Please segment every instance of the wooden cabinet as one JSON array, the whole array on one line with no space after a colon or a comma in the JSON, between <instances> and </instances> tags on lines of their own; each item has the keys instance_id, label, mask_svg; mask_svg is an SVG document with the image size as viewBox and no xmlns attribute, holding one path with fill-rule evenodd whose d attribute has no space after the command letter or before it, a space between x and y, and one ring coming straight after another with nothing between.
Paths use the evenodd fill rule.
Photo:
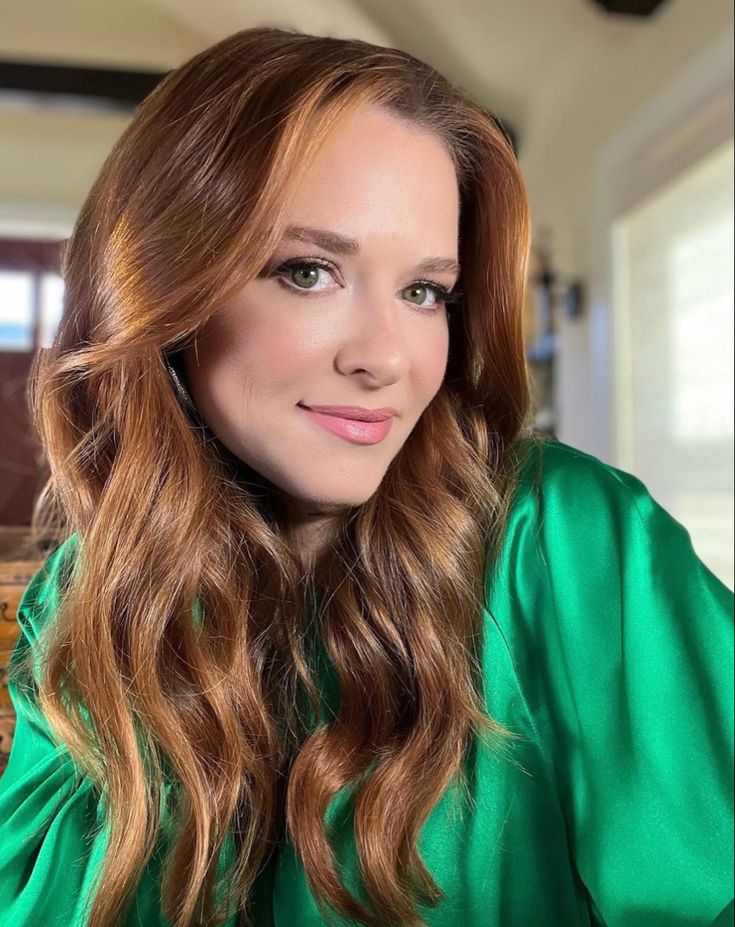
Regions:
<instances>
[{"instance_id":1,"label":"wooden cabinet","mask_svg":"<svg viewBox=\"0 0 735 927\"><path fill-rule=\"evenodd\" d=\"M15 725L15 716L10 698L7 682L7 666L20 629L16 619L18 606L24 591L34 575L42 565L43 560L16 560L14 561L0 561L0 776L4 772L9 757Z\"/></svg>"}]
</instances>

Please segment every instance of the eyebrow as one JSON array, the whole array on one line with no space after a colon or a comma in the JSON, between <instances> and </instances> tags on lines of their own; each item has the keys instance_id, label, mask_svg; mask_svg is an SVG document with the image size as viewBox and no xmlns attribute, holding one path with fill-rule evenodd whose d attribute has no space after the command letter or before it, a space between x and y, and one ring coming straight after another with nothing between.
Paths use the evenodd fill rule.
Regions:
<instances>
[{"instance_id":1,"label":"eyebrow","mask_svg":"<svg viewBox=\"0 0 735 927\"><path fill-rule=\"evenodd\" d=\"M286 230L283 237L297 240L308 241L324 249L336 254L352 255L359 252L360 244L358 240L350 238L329 230L305 226L291 225ZM460 270L458 262L454 259L439 257L429 257L419 262L415 268L418 272L429 273L443 273L459 275Z\"/></svg>"}]
</instances>

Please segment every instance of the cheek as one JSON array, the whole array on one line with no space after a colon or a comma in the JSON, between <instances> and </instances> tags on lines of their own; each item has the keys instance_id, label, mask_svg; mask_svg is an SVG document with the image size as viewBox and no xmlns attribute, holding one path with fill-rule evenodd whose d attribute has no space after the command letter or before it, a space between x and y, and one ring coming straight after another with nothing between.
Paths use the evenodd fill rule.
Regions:
<instances>
[{"instance_id":1,"label":"cheek","mask_svg":"<svg viewBox=\"0 0 735 927\"><path fill-rule=\"evenodd\" d=\"M432 396L437 392L443 381L447 364L449 343L448 328L440 334L424 343L420 356L415 358L414 363L424 390Z\"/></svg>"},{"instance_id":2,"label":"cheek","mask_svg":"<svg viewBox=\"0 0 735 927\"><path fill-rule=\"evenodd\" d=\"M221 341L229 369L241 377L245 374L257 382L266 383L287 382L295 378L308 366L310 354L309 339L294 325L276 325L270 312L266 317L252 317L235 321L229 320L222 333Z\"/></svg>"}]
</instances>

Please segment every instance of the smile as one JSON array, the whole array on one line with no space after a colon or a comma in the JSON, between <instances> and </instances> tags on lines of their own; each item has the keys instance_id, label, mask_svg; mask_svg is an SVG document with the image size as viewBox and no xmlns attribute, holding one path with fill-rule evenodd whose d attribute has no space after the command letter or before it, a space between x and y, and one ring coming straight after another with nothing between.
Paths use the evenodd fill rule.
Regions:
<instances>
[{"instance_id":1,"label":"smile","mask_svg":"<svg viewBox=\"0 0 735 927\"><path fill-rule=\"evenodd\" d=\"M339 416L314 411L303 406L299 406L317 425L351 443L365 445L376 444L385 438L392 427L393 416L383 421L373 422L360 421Z\"/></svg>"}]
</instances>

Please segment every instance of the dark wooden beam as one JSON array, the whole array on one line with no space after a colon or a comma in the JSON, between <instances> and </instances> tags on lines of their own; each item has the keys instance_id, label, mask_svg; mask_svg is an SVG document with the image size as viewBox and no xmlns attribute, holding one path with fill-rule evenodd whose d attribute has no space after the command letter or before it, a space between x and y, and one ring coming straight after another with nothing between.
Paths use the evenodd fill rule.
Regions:
<instances>
[{"instance_id":1,"label":"dark wooden beam","mask_svg":"<svg viewBox=\"0 0 735 927\"><path fill-rule=\"evenodd\" d=\"M14 61L0 59L0 94L22 95L43 103L94 106L131 112L170 71L142 71ZM513 125L488 113L508 139L517 155L519 142L518 133Z\"/></svg>"},{"instance_id":2,"label":"dark wooden beam","mask_svg":"<svg viewBox=\"0 0 735 927\"><path fill-rule=\"evenodd\" d=\"M54 102L60 102L59 98L67 98L76 103L84 101L117 109L132 110L147 96L168 72L155 72L54 64L0 60L0 93L22 94L42 98L54 98Z\"/></svg>"},{"instance_id":3,"label":"dark wooden beam","mask_svg":"<svg viewBox=\"0 0 735 927\"><path fill-rule=\"evenodd\" d=\"M644 17L650 16L660 8L667 0L592 0L592 2L603 8L607 13L614 14Z\"/></svg>"}]
</instances>

